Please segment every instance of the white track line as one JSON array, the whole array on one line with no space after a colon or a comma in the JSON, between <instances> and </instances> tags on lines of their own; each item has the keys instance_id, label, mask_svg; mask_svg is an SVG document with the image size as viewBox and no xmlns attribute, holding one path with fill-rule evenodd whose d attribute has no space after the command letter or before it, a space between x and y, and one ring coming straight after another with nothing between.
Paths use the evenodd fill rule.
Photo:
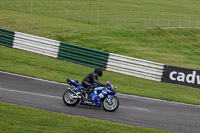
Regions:
<instances>
[{"instance_id":1,"label":"white track line","mask_svg":"<svg viewBox=\"0 0 200 133\"><path fill-rule=\"evenodd\" d=\"M171 104L175 104L189 106L200 107L200 105L189 104L187 103L182 103L178 102L170 101L159 99L152 98L139 96L133 95L124 94L120 93L117 93L118 96L125 97L139 98L142 99L155 101L168 103Z\"/></svg>"},{"instance_id":2,"label":"white track line","mask_svg":"<svg viewBox=\"0 0 200 133\"><path fill-rule=\"evenodd\" d=\"M45 97L58 99L62 99L62 97L60 97L49 95L36 93L24 91L15 90L11 89L8 89L0 88L1 91L5 91L10 92L20 93L32 95L40 96Z\"/></svg>"},{"instance_id":3,"label":"white track line","mask_svg":"<svg viewBox=\"0 0 200 133\"><path fill-rule=\"evenodd\" d=\"M69 85L67 83L65 84L66 83L61 83L53 81L46 80L32 77L21 75L8 72L6 72L0 71L0 73L2 73L16 76L27 78L37 80L51 83L55 84L64 85Z\"/></svg>"}]
</instances>

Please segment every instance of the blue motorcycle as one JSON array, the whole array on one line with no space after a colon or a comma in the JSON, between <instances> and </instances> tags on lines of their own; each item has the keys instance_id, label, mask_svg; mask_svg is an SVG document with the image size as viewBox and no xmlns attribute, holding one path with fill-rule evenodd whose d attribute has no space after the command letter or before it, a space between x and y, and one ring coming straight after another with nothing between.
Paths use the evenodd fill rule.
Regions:
<instances>
[{"instance_id":1,"label":"blue motorcycle","mask_svg":"<svg viewBox=\"0 0 200 133\"><path fill-rule=\"evenodd\" d=\"M106 81L107 87L96 85L98 84L94 84L95 88L94 87L94 91L89 94L88 95L89 99L85 99L85 94L83 93L85 89L84 87L79 84L77 80L75 80L67 78L67 83L72 86L70 87L69 87L67 91L64 93L63 98L64 103L69 106L74 106L78 104L79 103L82 105L86 105L98 107L104 106L102 107L107 111L112 112L116 110L119 106L119 101L117 97L115 96L116 92L116 88L114 87L110 81Z\"/></svg>"}]
</instances>

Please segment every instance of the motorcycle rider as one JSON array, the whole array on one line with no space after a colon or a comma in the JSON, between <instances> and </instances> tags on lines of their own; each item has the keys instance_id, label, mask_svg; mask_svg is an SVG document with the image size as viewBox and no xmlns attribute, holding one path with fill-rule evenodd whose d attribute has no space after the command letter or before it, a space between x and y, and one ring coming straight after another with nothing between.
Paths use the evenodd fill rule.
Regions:
<instances>
[{"instance_id":1,"label":"motorcycle rider","mask_svg":"<svg viewBox=\"0 0 200 133\"><path fill-rule=\"evenodd\" d=\"M98 81L98 77L101 77L103 74L103 69L101 68L96 68L95 67L94 72L89 73L83 80L82 82L82 86L86 88L84 92L81 94L85 94L85 99L88 99L88 94L92 92L94 89L94 85L91 83L95 83L102 86L106 86Z\"/></svg>"}]
</instances>

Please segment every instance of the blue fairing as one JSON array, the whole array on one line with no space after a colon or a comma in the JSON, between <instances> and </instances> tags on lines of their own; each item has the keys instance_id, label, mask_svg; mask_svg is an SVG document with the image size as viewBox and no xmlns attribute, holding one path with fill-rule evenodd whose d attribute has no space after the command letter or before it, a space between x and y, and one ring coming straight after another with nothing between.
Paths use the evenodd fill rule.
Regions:
<instances>
[{"instance_id":1,"label":"blue fairing","mask_svg":"<svg viewBox=\"0 0 200 133\"><path fill-rule=\"evenodd\" d=\"M97 85L99 84L94 84L95 88L94 91L89 94L92 97L88 100L83 100L79 103L81 104L88 105L92 106L101 107L101 100L108 97L109 94L109 100L112 101L112 99L116 92L111 83L111 82L107 81L109 82L105 82L109 85L109 88L107 88ZM78 92L80 92L85 89L84 87L79 84L77 80L69 79L68 77L67 82L69 84L73 86L70 88L69 89L71 92L77 95ZM99 88L96 87L101 87ZM73 87L74 86L76 87Z\"/></svg>"},{"instance_id":2,"label":"blue fairing","mask_svg":"<svg viewBox=\"0 0 200 133\"><path fill-rule=\"evenodd\" d=\"M112 99L114 96L115 95L110 95L110 101L112 101Z\"/></svg>"}]
</instances>

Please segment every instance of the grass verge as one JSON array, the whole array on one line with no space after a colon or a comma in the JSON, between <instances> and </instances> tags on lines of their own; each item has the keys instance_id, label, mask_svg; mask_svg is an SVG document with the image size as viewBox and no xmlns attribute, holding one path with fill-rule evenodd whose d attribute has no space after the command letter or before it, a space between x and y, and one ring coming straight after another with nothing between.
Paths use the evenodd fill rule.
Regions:
<instances>
[{"instance_id":1,"label":"grass verge","mask_svg":"<svg viewBox=\"0 0 200 133\"><path fill-rule=\"evenodd\" d=\"M78 133L103 133L101 132L108 133L123 133L121 132L128 133L172 133L171 131L167 131L147 128L138 127L119 124L101 120L96 120L83 117L73 116L68 115L64 114L45 111L30 108L2 103L0 101L0 132L3 133Z\"/></svg>"}]
</instances>

